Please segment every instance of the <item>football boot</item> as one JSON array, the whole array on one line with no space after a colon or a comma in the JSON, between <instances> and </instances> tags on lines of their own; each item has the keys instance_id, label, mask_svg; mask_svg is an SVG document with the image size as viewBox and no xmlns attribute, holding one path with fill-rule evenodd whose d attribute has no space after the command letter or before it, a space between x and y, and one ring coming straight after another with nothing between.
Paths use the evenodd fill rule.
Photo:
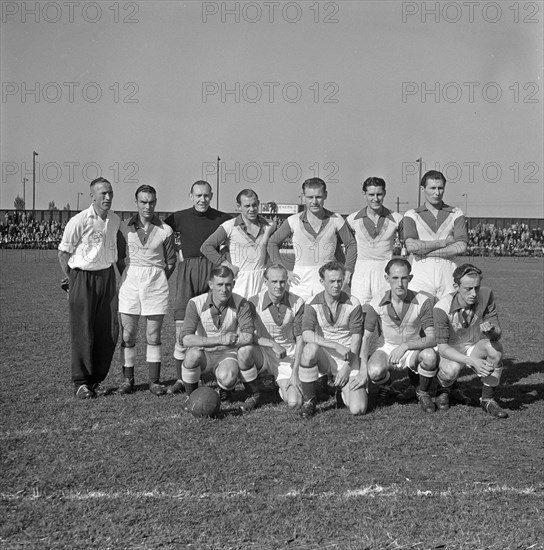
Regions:
<instances>
[{"instance_id":1,"label":"football boot","mask_svg":"<svg viewBox=\"0 0 544 550\"><path fill-rule=\"evenodd\" d=\"M503 409L500 406L493 398L487 399L480 398L480 403L483 411L497 418L508 418L508 413Z\"/></svg>"}]
</instances>

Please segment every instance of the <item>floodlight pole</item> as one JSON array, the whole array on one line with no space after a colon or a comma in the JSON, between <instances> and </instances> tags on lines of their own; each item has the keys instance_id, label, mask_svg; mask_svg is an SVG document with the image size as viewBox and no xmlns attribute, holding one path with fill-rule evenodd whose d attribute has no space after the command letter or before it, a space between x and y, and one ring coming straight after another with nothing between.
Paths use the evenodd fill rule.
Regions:
<instances>
[{"instance_id":1,"label":"floodlight pole","mask_svg":"<svg viewBox=\"0 0 544 550\"><path fill-rule=\"evenodd\" d=\"M420 164L419 165L419 171L418 190L418 208L420 207L421 203L421 188L422 168L422 156L415 161Z\"/></svg>"},{"instance_id":2,"label":"floodlight pole","mask_svg":"<svg viewBox=\"0 0 544 550\"><path fill-rule=\"evenodd\" d=\"M26 183L28 180L28 178L24 177L23 180L23 195L24 209L26 212Z\"/></svg>"},{"instance_id":3,"label":"floodlight pole","mask_svg":"<svg viewBox=\"0 0 544 550\"><path fill-rule=\"evenodd\" d=\"M35 211L35 194L36 174L36 156L38 156L38 152L33 151L33 211Z\"/></svg>"},{"instance_id":4,"label":"floodlight pole","mask_svg":"<svg viewBox=\"0 0 544 550\"><path fill-rule=\"evenodd\" d=\"M408 202L406 201L400 201L400 197L397 196L396 203L397 213L400 213L400 205L403 204L408 204Z\"/></svg>"},{"instance_id":5,"label":"floodlight pole","mask_svg":"<svg viewBox=\"0 0 544 550\"><path fill-rule=\"evenodd\" d=\"M461 195L464 197L465 197L465 208L464 213L466 218L468 218L468 193L465 193Z\"/></svg>"},{"instance_id":6,"label":"floodlight pole","mask_svg":"<svg viewBox=\"0 0 544 550\"><path fill-rule=\"evenodd\" d=\"M220 158L218 155L217 160L217 171L216 169L217 175L217 181L216 186L217 192L216 203L216 207L218 211L219 209L219 187L220 163Z\"/></svg>"},{"instance_id":7,"label":"floodlight pole","mask_svg":"<svg viewBox=\"0 0 544 550\"><path fill-rule=\"evenodd\" d=\"M81 192L78 192L77 197L77 211L78 213L80 209L79 208L79 199L80 195L81 195L85 194Z\"/></svg>"}]
</instances>

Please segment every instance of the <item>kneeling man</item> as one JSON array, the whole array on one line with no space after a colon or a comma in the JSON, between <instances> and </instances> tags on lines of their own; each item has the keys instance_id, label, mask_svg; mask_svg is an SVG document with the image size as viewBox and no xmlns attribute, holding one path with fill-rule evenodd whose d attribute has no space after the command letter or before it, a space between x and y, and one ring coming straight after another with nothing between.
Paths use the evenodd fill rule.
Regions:
<instances>
[{"instance_id":1,"label":"kneeling man","mask_svg":"<svg viewBox=\"0 0 544 550\"><path fill-rule=\"evenodd\" d=\"M242 408L249 411L261 403L257 378L257 370L254 366L240 369L237 357L239 349L253 343L254 324L249 304L245 298L233 293L234 274L230 268L221 266L212 270L208 293L190 299L187 309L182 334L182 340L184 347L188 348L182 367L182 381L188 396L197 388L202 372L213 372L220 388L228 391L233 389L240 375L249 394Z\"/></svg>"},{"instance_id":2,"label":"kneeling man","mask_svg":"<svg viewBox=\"0 0 544 550\"><path fill-rule=\"evenodd\" d=\"M501 331L492 291L488 288L481 287L482 271L472 264L464 264L455 269L453 276L455 292L444 297L434 306L434 321L440 359L438 377L439 387L437 393L436 403L439 409L444 410L449 408L450 391L465 364L473 369L482 380L482 391L480 401L482 409L487 413L498 418L508 418L507 414L494 399L494 390L499 384L502 372L502 347L500 343Z\"/></svg>"},{"instance_id":3,"label":"kneeling man","mask_svg":"<svg viewBox=\"0 0 544 550\"><path fill-rule=\"evenodd\" d=\"M430 413L436 410L429 392L432 381L437 372L437 355L434 349L435 339L433 320L433 299L426 294L413 292L407 288L412 278L410 264L406 259L390 259L385 268L385 278L390 288L383 296L374 298L370 303L365 321L364 333L361 354L361 369L367 369L369 379L379 386L378 395L378 403L385 401L392 394L390 370L408 368L415 373L419 373L418 399L424 411ZM367 360L370 337L379 323L381 327L384 339L383 345Z\"/></svg>"},{"instance_id":4,"label":"kneeling man","mask_svg":"<svg viewBox=\"0 0 544 550\"><path fill-rule=\"evenodd\" d=\"M363 315L361 306L358 300L342 291L345 275L345 269L342 263L334 261L325 264L319 270L320 281L325 289L313 297L305 304L302 327L302 333L304 344L299 372L304 401L301 411L302 418L309 418L314 415L317 401L318 381L320 373L334 375L334 383L337 388L337 399L343 400L352 414L365 414L367 406L366 373L360 371L359 362L363 325Z\"/></svg>"},{"instance_id":5,"label":"kneeling man","mask_svg":"<svg viewBox=\"0 0 544 550\"><path fill-rule=\"evenodd\" d=\"M256 345L239 349L239 361L241 366L255 365L260 373L269 372L274 376L282 399L291 408L299 408L302 403L302 393L298 373L303 344L302 339L302 316L305 304L301 298L287 291L288 271L282 264L275 264L268 267L264 273L265 290L249 299L255 321Z\"/></svg>"}]
</instances>

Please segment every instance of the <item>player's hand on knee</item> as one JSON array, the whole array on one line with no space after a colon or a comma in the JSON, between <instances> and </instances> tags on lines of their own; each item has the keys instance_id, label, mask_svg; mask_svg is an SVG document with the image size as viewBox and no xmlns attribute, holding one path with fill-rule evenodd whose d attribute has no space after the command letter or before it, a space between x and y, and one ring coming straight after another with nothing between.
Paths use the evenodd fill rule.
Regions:
<instances>
[{"instance_id":1,"label":"player's hand on knee","mask_svg":"<svg viewBox=\"0 0 544 550\"><path fill-rule=\"evenodd\" d=\"M342 368L338 370L335 378L334 385L340 388L342 388L347 384L349 380L350 370L350 365L346 362Z\"/></svg>"},{"instance_id":2,"label":"player's hand on knee","mask_svg":"<svg viewBox=\"0 0 544 550\"><path fill-rule=\"evenodd\" d=\"M274 353L278 359L282 359L286 357L286 351L284 347L274 342L272 348L272 349Z\"/></svg>"},{"instance_id":3,"label":"player's hand on knee","mask_svg":"<svg viewBox=\"0 0 544 550\"><path fill-rule=\"evenodd\" d=\"M406 344L404 343L394 349L391 353L388 360L390 366L397 366L408 349Z\"/></svg>"},{"instance_id":4,"label":"player's hand on knee","mask_svg":"<svg viewBox=\"0 0 544 550\"><path fill-rule=\"evenodd\" d=\"M357 374L349 379L349 390L354 391L365 387L366 383L366 378L360 370Z\"/></svg>"},{"instance_id":5,"label":"player's hand on knee","mask_svg":"<svg viewBox=\"0 0 544 550\"><path fill-rule=\"evenodd\" d=\"M473 368L478 375L478 376L483 377L489 376L494 370L494 366L483 359L476 358L474 361Z\"/></svg>"},{"instance_id":6,"label":"player's hand on knee","mask_svg":"<svg viewBox=\"0 0 544 550\"><path fill-rule=\"evenodd\" d=\"M495 336L496 330L494 325L492 325L489 321L485 321L480 324L479 328L483 335L492 340L493 340L493 336Z\"/></svg>"}]
</instances>

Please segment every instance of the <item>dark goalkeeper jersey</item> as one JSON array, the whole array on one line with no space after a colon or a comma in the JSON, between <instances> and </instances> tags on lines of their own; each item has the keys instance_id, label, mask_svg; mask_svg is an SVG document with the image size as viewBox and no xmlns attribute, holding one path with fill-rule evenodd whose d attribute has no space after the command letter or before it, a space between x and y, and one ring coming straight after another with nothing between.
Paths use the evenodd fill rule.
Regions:
<instances>
[{"instance_id":1,"label":"dark goalkeeper jersey","mask_svg":"<svg viewBox=\"0 0 544 550\"><path fill-rule=\"evenodd\" d=\"M211 207L204 213L196 211L194 207L175 212L167 217L164 221L176 232L180 234L181 250L184 259L204 256L200 251L201 246L211 234L215 232L220 225L231 218L229 214L221 212Z\"/></svg>"}]
</instances>

